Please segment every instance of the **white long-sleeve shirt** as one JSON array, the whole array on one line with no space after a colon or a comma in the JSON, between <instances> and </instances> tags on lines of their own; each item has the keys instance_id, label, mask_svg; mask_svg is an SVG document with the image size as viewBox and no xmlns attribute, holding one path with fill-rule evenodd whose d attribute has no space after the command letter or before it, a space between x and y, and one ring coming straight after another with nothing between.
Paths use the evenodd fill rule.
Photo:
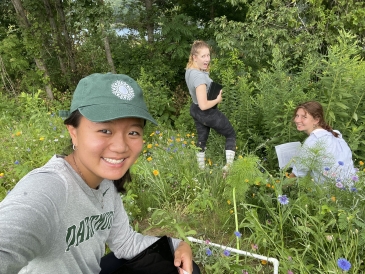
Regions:
<instances>
[{"instance_id":1,"label":"white long-sleeve shirt","mask_svg":"<svg viewBox=\"0 0 365 274\"><path fill-rule=\"evenodd\" d=\"M317 182L323 182L326 180L331 180L334 182L340 182L348 185L351 184L352 176L356 175L352 159L352 153L347 143L342 137L341 133L335 130L339 135L337 138L330 132L324 129L317 129L312 131L308 138L305 141L297 157L295 158L292 172L298 177L305 177L309 171L313 179Z\"/></svg>"}]
</instances>

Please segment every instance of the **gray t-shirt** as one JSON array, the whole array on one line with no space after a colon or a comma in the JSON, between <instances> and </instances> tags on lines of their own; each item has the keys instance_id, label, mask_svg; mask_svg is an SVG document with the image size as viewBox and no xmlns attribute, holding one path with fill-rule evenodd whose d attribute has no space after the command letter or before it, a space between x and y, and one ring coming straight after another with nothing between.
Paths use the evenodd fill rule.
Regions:
<instances>
[{"instance_id":1,"label":"gray t-shirt","mask_svg":"<svg viewBox=\"0 0 365 274\"><path fill-rule=\"evenodd\" d=\"M194 103L198 104L197 98L196 95L196 88L200 85L205 84L207 87L207 92L212 80L213 79L209 78L209 73L195 69L187 69L185 74L185 78L188 89Z\"/></svg>"},{"instance_id":2,"label":"gray t-shirt","mask_svg":"<svg viewBox=\"0 0 365 274\"><path fill-rule=\"evenodd\" d=\"M61 157L53 156L45 166L32 171L19 181L15 187L0 204L0 273L58 273L67 274L100 273L100 261L105 252L105 242L118 258L130 259L155 242L158 238L150 236L144 236L134 231L129 224L129 220L122 203L121 198L112 181L103 179L98 190L91 189L65 160ZM175 250L181 240L173 239Z\"/></svg>"}]
</instances>

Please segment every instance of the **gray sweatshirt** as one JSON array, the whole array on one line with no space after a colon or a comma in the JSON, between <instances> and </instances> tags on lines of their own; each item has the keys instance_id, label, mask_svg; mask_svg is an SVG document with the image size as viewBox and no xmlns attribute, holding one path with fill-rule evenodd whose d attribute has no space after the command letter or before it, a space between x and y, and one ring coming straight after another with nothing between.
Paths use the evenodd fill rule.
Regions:
<instances>
[{"instance_id":1,"label":"gray sweatshirt","mask_svg":"<svg viewBox=\"0 0 365 274\"><path fill-rule=\"evenodd\" d=\"M33 170L20 180L14 188L0 204L0 273L8 274L17 273L60 273L64 274L69 273L100 273L100 261L105 252L105 243L114 253L117 258L131 259L159 238L138 234L130 227L128 217L122 203L121 198L112 181L104 179L97 190L91 189L65 160L61 157L53 156L47 164L40 168ZM173 239L175 250L181 240Z\"/></svg>"}]
</instances>

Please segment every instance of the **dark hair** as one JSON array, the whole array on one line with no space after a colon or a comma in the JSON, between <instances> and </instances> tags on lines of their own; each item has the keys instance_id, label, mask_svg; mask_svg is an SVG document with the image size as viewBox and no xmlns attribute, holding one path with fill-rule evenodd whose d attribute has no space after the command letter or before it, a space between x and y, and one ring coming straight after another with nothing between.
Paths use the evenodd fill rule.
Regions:
<instances>
[{"instance_id":1,"label":"dark hair","mask_svg":"<svg viewBox=\"0 0 365 274\"><path fill-rule=\"evenodd\" d=\"M131 182L131 176L129 168L124 175L124 176L119 179L115 180L113 180L113 182L118 192L125 193L126 191L126 189L124 187L125 184L129 182ZM76 128L79 126L82 115L78 110L73 111L70 115L64 122L65 125L70 125ZM72 147L72 143L71 141L71 145Z\"/></svg>"},{"instance_id":2,"label":"dark hair","mask_svg":"<svg viewBox=\"0 0 365 274\"><path fill-rule=\"evenodd\" d=\"M294 112L293 119L295 118L296 114L299 109L303 109L306 113L310 114L313 118L318 119L319 119L318 126L319 126L328 131L332 133L335 137L339 137L339 134L333 131L332 127L327 124L324 118L324 113L322 105L318 102L314 101L309 101L301 104L297 106Z\"/></svg>"}]
</instances>

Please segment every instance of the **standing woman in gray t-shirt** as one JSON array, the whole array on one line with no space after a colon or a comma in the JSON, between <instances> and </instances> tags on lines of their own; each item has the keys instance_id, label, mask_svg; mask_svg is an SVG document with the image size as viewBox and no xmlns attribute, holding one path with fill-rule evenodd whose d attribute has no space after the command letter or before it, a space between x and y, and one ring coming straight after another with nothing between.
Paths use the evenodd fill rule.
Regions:
<instances>
[{"instance_id":1,"label":"standing woman in gray t-shirt","mask_svg":"<svg viewBox=\"0 0 365 274\"><path fill-rule=\"evenodd\" d=\"M198 141L197 146L201 149L197 154L198 165L203 170L205 166L205 155L206 145L209 135L210 129L212 128L220 134L226 137L225 149L226 153L226 164L223 168L226 172L232 163L235 155L236 145L236 138L235 131L226 116L217 108L215 106L222 101L222 89L216 99L212 100L207 100L207 92L213 80L209 76L210 52L209 45L203 41L198 40L193 43L186 68L185 79L193 102L190 108L190 113L194 120L196 126L198 137Z\"/></svg>"}]
</instances>

